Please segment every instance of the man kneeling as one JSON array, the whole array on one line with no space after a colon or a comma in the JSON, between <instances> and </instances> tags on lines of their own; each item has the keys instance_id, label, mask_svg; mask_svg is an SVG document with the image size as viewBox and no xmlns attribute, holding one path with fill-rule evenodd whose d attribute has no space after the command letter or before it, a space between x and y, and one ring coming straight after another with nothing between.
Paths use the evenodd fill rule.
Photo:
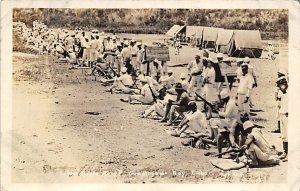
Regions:
<instances>
[{"instance_id":1,"label":"man kneeling","mask_svg":"<svg viewBox=\"0 0 300 191\"><path fill-rule=\"evenodd\" d=\"M252 161L250 164L252 166L256 166L259 164L274 165L279 164L279 160L280 161L278 157L275 153L275 151L274 147L270 146L268 142L267 142L260 129L256 128L254 124L250 121L246 121L243 125L244 130L247 135L247 138L245 144L240 148L243 150L247 150Z\"/></svg>"}]
</instances>

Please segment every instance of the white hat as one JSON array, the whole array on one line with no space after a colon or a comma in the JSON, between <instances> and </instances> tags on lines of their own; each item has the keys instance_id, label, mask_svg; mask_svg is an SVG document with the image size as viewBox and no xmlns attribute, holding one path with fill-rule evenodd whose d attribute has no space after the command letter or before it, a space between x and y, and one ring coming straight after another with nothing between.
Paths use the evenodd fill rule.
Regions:
<instances>
[{"instance_id":1,"label":"white hat","mask_svg":"<svg viewBox=\"0 0 300 191\"><path fill-rule=\"evenodd\" d=\"M135 38L133 37L131 40L131 42L136 42Z\"/></svg>"},{"instance_id":2,"label":"white hat","mask_svg":"<svg viewBox=\"0 0 300 191\"><path fill-rule=\"evenodd\" d=\"M220 98L223 99L227 98L228 96L229 98L229 93L227 89L223 89L220 94Z\"/></svg>"},{"instance_id":3,"label":"white hat","mask_svg":"<svg viewBox=\"0 0 300 191\"><path fill-rule=\"evenodd\" d=\"M181 79L186 79L187 75L185 73L181 73L180 78Z\"/></svg>"},{"instance_id":4,"label":"white hat","mask_svg":"<svg viewBox=\"0 0 300 191\"><path fill-rule=\"evenodd\" d=\"M223 58L223 53L217 53L217 58Z\"/></svg>"},{"instance_id":5,"label":"white hat","mask_svg":"<svg viewBox=\"0 0 300 191\"><path fill-rule=\"evenodd\" d=\"M123 45L119 42L117 42L117 46L121 46Z\"/></svg>"},{"instance_id":6,"label":"white hat","mask_svg":"<svg viewBox=\"0 0 300 191\"><path fill-rule=\"evenodd\" d=\"M112 36L112 40L116 40L116 36Z\"/></svg>"},{"instance_id":7,"label":"white hat","mask_svg":"<svg viewBox=\"0 0 300 191\"><path fill-rule=\"evenodd\" d=\"M160 62L156 59L155 59L152 61L158 63Z\"/></svg>"},{"instance_id":8,"label":"white hat","mask_svg":"<svg viewBox=\"0 0 300 191\"><path fill-rule=\"evenodd\" d=\"M139 40L137 43L137 46L142 45L142 44Z\"/></svg>"},{"instance_id":9,"label":"white hat","mask_svg":"<svg viewBox=\"0 0 300 191\"><path fill-rule=\"evenodd\" d=\"M268 45L272 45L272 42L268 42Z\"/></svg>"},{"instance_id":10,"label":"white hat","mask_svg":"<svg viewBox=\"0 0 300 191\"><path fill-rule=\"evenodd\" d=\"M173 71L169 69L170 70L167 70L168 75L169 74L173 73Z\"/></svg>"},{"instance_id":11,"label":"white hat","mask_svg":"<svg viewBox=\"0 0 300 191\"><path fill-rule=\"evenodd\" d=\"M72 53L73 51L74 50L70 49L67 51Z\"/></svg>"},{"instance_id":12,"label":"white hat","mask_svg":"<svg viewBox=\"0 0 300 191\"><path fill-rule=\"evenodd\" d=\"M123 73L127 72L127 68L126 67L122 67L121 70L122 74Z\"/></svg>"},{"instance_id":13,"label":"white hat","mask_svg":"<svg viewBox=\"0 0 300 191\"><path fill-rule=\"evenodd\" d=\"M126 40L123 42L125 43L123 44L128 46L129 44L128 40Z\"/></svg>"},{"instance_id":14,"label":"white hat","mask_svg":"<svg viewBox=\"0 0 300 191\"><path fill-rule=\"evenodd\" d=\"M250 61L249 57L245 57L243 60L244 63L249 63Z\"/></svg>"},{"instance_id":15,"label":"white hat","mask_svg":"<svg viewBox=\"0 0 300 191\"><path fill-rule=\"evenodd\" d=\"M244 130L246 130L250 128L256 126L251 122L253 121L249 121L249 120L245 122L244 121L243 126Z\"/></svg>"}]
</instances>

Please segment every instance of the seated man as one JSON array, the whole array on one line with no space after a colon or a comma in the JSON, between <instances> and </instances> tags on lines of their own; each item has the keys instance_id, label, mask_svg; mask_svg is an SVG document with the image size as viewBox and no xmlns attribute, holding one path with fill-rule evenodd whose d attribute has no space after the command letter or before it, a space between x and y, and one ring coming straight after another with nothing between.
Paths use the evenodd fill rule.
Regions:
<instances>
[{"instance_id":1,"label":"seated man","mask_svg":"<svg viewBox=\"0 0 300 191\"><path fill-rule=\"evenodd\" d=\"M172 121L175 113L175 111L181 112L182 113L188 111L188 104L190 101L189 97L186 91L186 90L183 89L181 83L177 83L175 86L175 90L177 94L177 98L176 101L170 100L168 102L166 106L166 110L164 118L160 121L163 122L168 122L167 125L170 126L172 125ZM168 117L169 115L169 119Z\"/></svg>"},{"instance_id":2,"label":"seated man","mask_svg":"<svg viewBox=\"0 0 300 191\"><path fill-rule=\"evenodd\" d=\"M241 150L247 150L250 158L252 162L249 164L252 166L256 166L260 164L258 163L269 165L274 165L279 164L280 161L276 153L274 146L269 145L262 133L260 129L254 127L256 126L249 120L245 122L244 121L243 126L244 130L247 136L246 142L245 143L241 148Z\"/></svg>"},{"instance_id":3,"label":"seated man","mask_svg":"<svg viewBox=\"0 0 300 191\"><path fill-rule=\"evenodd\" d=\"M167 76L162 76L159 80L159 81L162 85L167 87L168 89L173 87L173 86L175 83L175 78L173 74L173 71L172 70L168 70L167 72Z\"/></svg>"},{"instance_id":4,"label":"seated man","mask_svg":"<svg viewBox=\"0 0 300 191\"><path fill-rule=\"evenodd\" d=\"M134 83L131 76L127 73L127 69L126 67L122 67L121 72L122 73L118 78L116 75L113 85L106 91L110 92L114 89L122 91L124 93L131 93L134 91L129 87L132 87L133 83Z\"/></svg>"},{"instance_id":5,"label":"seated man","mask_svg":"<svg viewBox=\"0 0 300 191\"><path fill-rule=\"evenodd\" d=\"M164 109L170 99L174 101L176 100L176 95L168 94L165 95L165 92L162 91L165 91L165 87L161 87L163 88L159 89L159 94L160 94L157 98L156 103L154 103L151 107L146 110L145 111L140 117L142 118L146 118L154 112L155 112L162 117L165 115L165 111Z\"/></svg>"},{"instance_id":6,"label":"seated man","mask_svg":"<svg viewBox=\"0 0 300 191\"><path fill-rule=\"evenodd\" d=\"M103 56L102 56L98 58L97 61L96 66L95 64L92 70L91 75L95 75L95 71L97 71L99 75L104 75L104 70L108 70L108 66L103 60Z\"/></svg>"},{"instance_id":7,"label":"seated man","mask_svg":"<svg viewBox=\"0 0 300 191\"><path fill-rule=\"evenodd\" d=\"M71 68L69 69L73 69L75 64L76 64L76 56L75 52L71 49L69 49L68 54L66 58L68 63L71 64Z\"/></svg>"},{"instance_id":8,"label":"seated man","mask_svg":"<svg viewBox=\"0 0 300 191\"><path fill-rule=\"evenodd\" d=\"M241 124L240 115L237 107L235 98L230 99L229 95L225 96L223 95L221 101L225 103L224 110L224 112L220 111L219 114L220 118L214 119L216 118L214 118L210 120L210 124L212 129L217 129L218 131L217 146L218 144L218 152L220 153L222 152L222 148L224 145L224 141L226 140L230 142L232 148L237 148L239 143L240 146L244 140L243 129L238 125ZM223 156L221 155L217 155L221 158ZM222 90L221 95L223 94Z\"/></svg>"},{"instance_id":9,"label":"seated man","mask_svg":"<svg viewBox=\"0 0 300 191\"><path fill-rule=\"evenodd\" d=\"M207 122L204 114L199 110L197 108L196 102L192 101L189 102L189 107L190 111L189 113L185 115L185 117L178 126L174 134L170 134L173 136L179 136L190 127L194 132L199 133L203 131L203 129L207 127Z\"/></svg>"},{"instance_id":10,"label":"seated man","mask_svg":"<svg viewBox=\"0 0 300 191\"><path fill-rule=\"evenodd\" d=\"M153 99L152 91L154 95L153 88L154 87L150 87L148 83L146 78L144 78L140 79L140 81L142 86L141 89L141 94L139 95L130 95L127 102L132 103L132 101L137 101L142 103L143 104L148 104L152 103L154 98Z\"/></svg>"}]
</instances>

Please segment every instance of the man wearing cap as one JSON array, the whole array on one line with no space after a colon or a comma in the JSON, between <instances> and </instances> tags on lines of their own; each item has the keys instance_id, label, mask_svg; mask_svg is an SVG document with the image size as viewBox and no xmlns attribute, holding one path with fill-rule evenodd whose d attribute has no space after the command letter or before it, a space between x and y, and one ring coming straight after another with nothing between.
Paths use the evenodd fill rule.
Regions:
<instances>
[{"instance_id":1,"label":"man wearing cap","mask_svg":"<svg viewBox=\"0 0 300 191\"><path fill-rule=\"evenodd\" d=\"M270 60L274 60L275 59L274 54L274 48L271 42L268 42L268 45L266 49L268 52L268 59Z\"/></svg>"},{"instance_id":2,"label":"man wearing cap","mask_svg":"<svg viewBox=\"0 0 300 191\"><path fill-rule=\"evenodd\" d=\"M208 125L204 114L198 109L195 101L190 101L188 105L189 105L189 110L191 111L187 114L186 114L184 118L176 128L174 133L170 134L173 136L179 136L189 128L195 132L198 133L203 131Z\"/></svg>"},{"instance_id":3,"label":"man wearing cap","mask_svg":"<svg viewBox=\"0 0 300 191\"><path fill-rule=\"evenodd\" d=\"M141 94L139 95L130 95L128 99L128 102L131 103L133 101L137 101L142 103L143 104L149 104L153 102L153 98L150 88L149 83L148 85L147 80L144 76L144 78L140 79L140 82L142 86L141 89ZM152 91L154 91L153 89L155 88L151 87L152 89Z\"/></svg>"},{"instance_id":4,"label":"man wearing cap","mask_svg":"<svg viewBox=\"0 0 300 191\"><path fill-rule=\"evenodd\" d=\"M253 78L254 82L253 87L257 87L257 79L255 71L253 66L251 65L250 64L250 59L249 57L245 57L243 60L243 64L247 64L248 66L248 72Z\"/></svg>"},{"instance_id":5,"label":"man wearing cap","mask_svg":"<svg viewBox=\"0 0 300 191\"><path fill-rule=\"evenodd\" d=\"M159 62L156 58L152 61L152 65L151 63L150 66L149 65L151 76L152 74L156 75L157 79L159 80L161 76L163 68L160 61ZM147 67L147 66L145 63L146 67Z\"/></svg>"},{"instance_id":6,"label":"man wearing cap","mask_svg":"<svg viewBox=\"0 0 300 191\"><path fill-rule=\"evenodd\" d=\"M133 70L131 62L132 56L130 48L127 46L129 46L129 42L127 41L128 40L124 41L124 47L121 52L121 54L122 60L124 64L127 69L127 71L130 75L133 71Z\"/></svg>"},{"instance_id":7,"label":"man wearing cap","mask_svg":"<svg viewBox=\"0 0 300 191\"><path fill-rule=\"evenodd\" d=\"M238 86L237 92L237 96L238 106L240 112L247 113L249 117L250 115L250 111L249 100L252 92L253 84L254 83L253 78L248 72L248 66L247 64L243 64L241 65L242 71L242 75L240 78L240 82Z\"/></svg>"},{"instance_id":8,"label":"man wearing cap","mask_svg":"<svg viewBox=\"0 0 300 191\"><path fill-rule=\"evenodd\" d=\"M136 45L136 40L133 38L130 43L129 49L130 49L132 57L131 61L132 67L133 65L133 70L136 71L138 69L137 64L137 55L138 49Z\"/></svg>"},{"instance_id":9,"label":"man wearing cap","mask_svg":"<svg viewBox=\"0 0 300 191\"><path fill-rule=\"evenodd\" d=\"M243 123L243 127L244 131L247 136L245 143L241 148L241 150L247 150L251 161L250 165L253 166L258 166L259 164L274 165L279 164L280 161L278 157L275 153L276 152L274 148L268 143L266 139L263 135L260 129L256 128L255 129L255 125L249 120Z\"/></svg>"},{"instance_id":10,"label":"man wearing cap","mask_svg":"<svg viewBox=\"0 0 300 191\"><path fill-rule=\"evenodd\" d=\"M180 82L182 85L183 89L187 91L189 84L187 77L187 74L185 73L181 73L180 76Z\"/></svg>"},{"instance_id":11,"label":"man wearing cap","mask_svg":"<svg viewBox=\"0 0 300 191\"><path fill-rule=\"evenodd\" d=\"M65 39L65 46L66 50L74 49L75 41L75 40L72 36L68 34Z\"/></svg>"},{"instance_id":12,"label":"man wearing cap","mask_svg":"<svg viewBox=\"0 0 300 191\"><path fill-rule=\"evenodd\" d=\"M219 112L219 117L221 118L214 118L210 119L210 125L212 129L217 129L218 131L217 143L218 147L218 152L221 153L222 151L223 144L224 140L228 140L233 148L236 148L244 139L245 138L241 136L239 139L236 138L242 134L242 130L243 129L239 128L238 124L241 123L240 118L240 114L237 107L235 98L230 98L229 93L226 89L223 89L220 94L221 100L221 102L224 102L225 106L224 105L224 110Z\"/></svg>"},{"instance_id":13,"label":"man wearing cap","mask_svg":"<svg viewBox=\"0 0 300 191\"><path fill-rule=\"evenodd\" d=\"M288 87L288 83L285 77L283 76L277 79L277 85L282 93L280 106L279 113L280 122L281 132L281 136L283 143L283 148L284 152L283 153L280 157L280 159L285 160L287 160L288 150L288 90L287 92Z\"/></svg>"},{"instance_id":14,"label":"man wearing cap","mask_svg":"<svg viewBox=\"0 0 300 191\"><path fill-rule=\"evenodd\" d=\"M107 90L110 92L115 88L115 89L120 90L124 93L131 93L134 91L129 87L132 87L133 83L134 83L131 76L127 73L127 69L126 67L122 67L121 70L121 74L118 78L116 75L113 85Z\"/></svg>"},{"instance_id":15,"label":"man wearing cap","mask_svg":"<svg viewBox=\"0 0 300 191\"><path fill-rule=\"evenodd\" d=\"M277 117L278 121L277 124L277 128L273 131L271 132L274 133L280 133L280 116L279 112L280 108L280 104L282 95L282 90L281 92L278 86L279 85L276 85L275 94L275 100L277 104ZM282 68L277 72L278 78L283 77L285 77L288 82L287 77L287 73L285 69Z\"/></svg>"},{"instance_id":16,"label":"man wearing cap","mask_svg":"<svg viewBox=\"0 0 300 191\"><path fill-rule=\"evenodd\" d=\"M222 76L221 65L224 64L223 61L223 53L217 53L217 61L219 61L215 64L214 62L212 63L215 70L216 76L215 82L216 82L217 95L218 95L220 101L220 93L222 89L223 84L225 81L225 79L223 75Z\"/></svg>"},{"instance_id":17,"label":"man wearing cap","mask_svg":"<svg viewBox=\"0 0 300 191\"><path fill-rule=\"evenodd\" d=\"M206 101L207 101L212 104L217 102L218 101L216 85L215 84L215 76L216 78L215 70L212 66L212 60L209 58L208 60L207 67L205 71L204 80L204 89ZM208 107L208 114L207 119L210 119L212 114L212 112L211 107Z\"/></svg>"},{"instance_id":18,"label":"man wearing cap","mask_svg":"<svg viewBox=\"0 0 300 191\"><path fill-rule=\"evenodd\" d=\"M174 77L173 72L172 70L168 70L167 72L167 76L162 76L159 80L159 82L168 89L172 88L175 83L175 75Z\"/></svg>"},{"instance_id":19,"label":"man wearing cap","mask_svg":"<svg viewBox=\"0 0 300 191\"><path fill-rule=\"evenodd\" d=\"M166 110L164 118L160 121L163 122L168 122L167 125L172 125L172 121L175 113L175 111L181 112L182 113L188 111L188 104L190 101L189 97L186 91L183 89L181 84L179 83L178 82L175 86L175 90L177 94L177 98L176 101L170 100L169 101L166 106ZM169 119L168 117L169 115Z\"/></svg>"},{"instance_id":20,"label":"man wearing cap","mask_svg":"<svg viewBox=\"0 0 300 191\"><path fill-rule=\"evenodd\" d=\"M146 64L142 62L144 61L145 50L142 48L142 44L141 42L137 42L137 58L136 56L137 62L137 69L142 73L146 72Z\"/></svg>"},{"instance_id":21,"label":"man wearing cap","mask_svg":"<svg viewBox=\"0 0 300 191\"><path fill-rule=\"evenodd\" d=\"M197 53L195 56L195 60L191 61L188 65L187 68L189 72L191 77L190 80L190 84L188 90L188 92L190 95L195 92L194 90L194 86L197 85L196 93L201 93L202 81L202 76L201 76L203 69L203 62L202 64L200 53Z\"/></svg>"},{"instance_id":22,"label":"man wearing cap","mask_svg":"<svg viewBox=\"0 0 300 191\"><path fill-rule=\"evenodd\" d=\"M181 47L180 43L180 39L178 37L175 41L174 45L175 49L175 55L179 55L180 51L180 45Z\"/></svg>"},{"instance_id":23,"label":"man wearing cap","mask_svg":"<svg viewBox=\"0 0 300 191\"><path fill-rule=\"evenodd\" d=\"M240 82L240 78L242 75L241 65L243 64L243 58L238 58L236 62L237 62L237 67L238 65L237 71L236 69L237 77L236 77L238 84Z\"/></svg>"},{"instance_id":24,"label":"man wearing cap","mask_svg":"<svg viewBox=\"0 0 300 191\"><path fill-rule=\"evenodd\" d=\"M90 47L90 53L89 51L90 57L90 67L92 67L96 64L98 56L99 43L98 42L96 38L95 40L95 38L92 34L91 38Z\"/></svg>"}]
</instances>

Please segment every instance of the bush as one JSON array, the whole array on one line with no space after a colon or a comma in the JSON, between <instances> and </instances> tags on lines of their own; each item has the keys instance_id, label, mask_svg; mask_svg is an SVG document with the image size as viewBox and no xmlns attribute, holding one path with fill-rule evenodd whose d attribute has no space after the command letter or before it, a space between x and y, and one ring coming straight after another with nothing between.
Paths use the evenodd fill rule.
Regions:
<instances>
[{"instance_id":1,"label":"bush","mask_svg":"<svg viewBox=\"0 0 300 191\"><path fill-rule=\"evenodd\" d=\"M13 51L21 52L26 53L32 54L36 54L40 53L36 50L29 47L26 47L23 42L21 38L20 38L18 34L14 33L13 34Z\"/></svg>"}]
</instances>

